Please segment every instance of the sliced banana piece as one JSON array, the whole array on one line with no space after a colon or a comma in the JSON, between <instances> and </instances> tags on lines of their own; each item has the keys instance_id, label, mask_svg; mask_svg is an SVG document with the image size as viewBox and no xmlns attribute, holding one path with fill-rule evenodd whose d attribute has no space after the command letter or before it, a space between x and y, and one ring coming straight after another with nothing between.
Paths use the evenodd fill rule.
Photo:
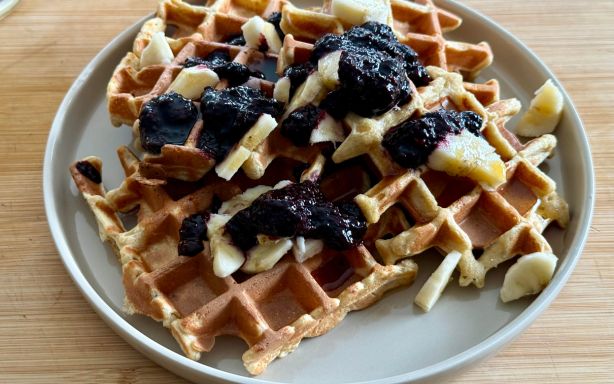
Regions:
<instances>
[{"instance_id":1,"label":"sliced banana piece","mask_svg":"<svg viewBox=\"0 0 614 384\"><path fill-rule=\"evenodd\" d=\"M527 137L536 137L553 132L558 124L562 114L564 102L562 93L549 78L535 93L535 95L530 104L529 109L522 117L516 128L516 134Z\"/></svg>"},{"instance_id":2,"label":"sliced banana piece","mask_svg":"<svg viewBox=\"0 0 614 384\"><path fill-rule=\"evenodd\" d=\"M212 214L207 224L207 234L209 239L212 257L213 257L213 270L215 275L221 278L227 277L238 270L245 263L245 257L242 250L234 245L229 236L224 233L224 227L231 217L230 215L218 214Z\"/></svg>"},{"instance_id":3,"label":"sliced banana piece","mask_svg":"<svg viewBox=\"0 0 614 384\"><path fill-rule=\"evenodd\" d=\"M452 274L453 273L461 258L461 253L454 251L449 253L421 288L414 300L415 304L417 305L426 312L429 312L440 297L443 291L449 282Z\"/></svg>"},{"instance_id":4,"label":"sliced banana piece","mask_svg":"<svg viewBox=\"0 0 614 384\"><path fill-rule=\"evenodd\" d=\"M324 244L322 240L314 239L306 239L302 236L298 236L294 241L294 244L292 250L294 256L297 262L301 263L314 256L318 254L323 250Z\"/></svg>"},{"instance_id":5,"label":"sliced banana piece","mask_svg":"<svg viewBox=\"0 0 614 384\"><path fill-rule=\"evenodd\" d=\"M391 14L390 0L332 0L332 13L344 22L354 25L358 25L370 21L376 21L381 23L390 24L392 15Z\"/></svg>"},{"instance_id":6,"label":"sliced banana piece","mask_svg":"<svg viewBox=\"0 0 614 384\"><path fill-rule=\"evenodd\" d=\"M281 40L278 35L274 25L266 21L259 16L255 16L250 19L241 27L247 46L259 50L265 50L273 53L277 53L281 50L282 44Z\"/></svg>"},{"instance_id":7,"label":"sliced banana piece","mask_svg":"<svg viewBox=\"0 0 614 384\"><path fill-rule=\"evenodd\" d=\"M558 259L555 255L551 253L537 252L520 257L515 264L510 267L506 273L500 295L502 302L508 302L518 299L524 296L536 294L542 291L545 286L551 281Z\"/></svg>"},{"instance_id":8,"label":"sliced banana piece","mask_svg":"<svg viewBox=\"0 0 614 384\"><path fill-rule=\"evenodd\" d=\"M339 63L342 55L342 51L336 51L323 56L318 62L318 71L322 77L322 81L325 86L330 89L334 89L340 82L338 73L339 69Z\"/></svg>"},{"instance_id":9,"label":"sliced banana piece","mask_svg":"<svg viewBox=\"0 0 614 384\"><path fill-rule=\"evenodd\" d=\"M465 176L483 184L490 189L496 188L506 181L506 170L505 165L493 147L482 137L475 136L467 130L463 130L459 135L449 135L444 142L439 145L431 154L428 159L427 165L432 169L445 172L453 176Z\"/></svg>"},{"instance_id":10,"label":"sliced banana piece","mask_svg":"<svg viewBox=\"0 0 614 384\"><path fill-rule=\"evenodd\" d=\"M241 270L244 272L252 274L269 270L293 247L293 241L287 238L273 239L267 238L266 240L262 241L263 236L260 236L260 243L248 251L247 259Z\"/></svg>"},{"instance_id":11,"label":"sliced banana piece","mask_svg":"<svg viewBox=\"0 0 614 384\"><path fill-rule=\"evenodd\" d=\"M324 142L343 142L345 138L344 132L341 123L336 120L331 116L325 112L325 116L312 131L310 137L310 143L313 144Z\"/></svg>"},{"instance_id":12,"label":"sliced banana piece","mask_svg":"<svg viewBox=\"0 0 614 384\"><path fill-rule=\"evenodd\" d=\"M278 122L269 114L262 114L254 125L231 150L225 159L219 164L215 168L217 175L223 179L230 180L249 157L256 147L262 143L275 128Z\"/></svg>"},{"instance_id":13,"label":"sliced banana piece","mask_svg":"<svg viewBox=\"0 0 614 384\"><path fill-rule=\"evenodd\" d=\"M288 103L290 98L291 81L290 81L289 77L281 77L275 84L273 98L284 103Z\"/></svg>"},{"instance_id":14,"label":"sliced banana piece","mask_svg":"<svg viewBox=\"0 0 614 384\"><path fill-rule=\"evenodd\" d=\"M203 65L182 69L175 79L168 88L167 92L176 92L189 99L198 99L203 92L204 88L209 86L213 87L219 82L219 78L217 74Z\"/></svg>"},{"instance_id":15,"label":"sliced banana piece","mask_svg":"<svg viewBox=\"0 0 614 384\"><path fill-rule=\"evenodd\" d=\"M153 34L149 43L141 53L140 62L141 69L142 68L152 65L161 64L169 64L174 60L174 55L163 32L157 32Z\"/></svg>"}]
</instances>

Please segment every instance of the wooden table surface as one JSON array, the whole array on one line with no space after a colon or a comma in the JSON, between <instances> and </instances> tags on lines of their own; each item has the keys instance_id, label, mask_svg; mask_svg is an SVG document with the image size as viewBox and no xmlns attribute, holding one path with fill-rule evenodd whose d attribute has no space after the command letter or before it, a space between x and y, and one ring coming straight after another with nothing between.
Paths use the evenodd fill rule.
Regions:
<instances>
[{"instance_id":1,"label":"wooden table surface","mask_svg":"<svg viewBox=\"0 0 614 384\"><path fill-rule=\"evenodd\" d=\"M118 33L155 8L156 0L107 0L103 1L45 0L23 0L0 24L0 383L185 383L182 379L158 366L133 349L103 323L80 294L63 267L48 230L42 199L42 163L48 131L57 108L73 80L94 55ZM614 220L611 215L614 204L614 38L614 0L465 0L468 4L489 16L516 35L538 54L557 75L571 95L585 123L592 149L597 179L597 199L594 219L585 251L572 277L552 306L520 337L496 356L472 367L452 382L459 383L614 383L614 260L613 252Z\"/></svg>"}]
</instances>

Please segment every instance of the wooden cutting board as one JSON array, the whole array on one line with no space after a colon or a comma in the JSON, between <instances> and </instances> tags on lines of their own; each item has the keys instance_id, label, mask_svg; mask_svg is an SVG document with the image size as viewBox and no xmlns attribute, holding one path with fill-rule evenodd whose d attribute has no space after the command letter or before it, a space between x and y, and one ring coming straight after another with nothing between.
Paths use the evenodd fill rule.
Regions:
<instances>
[{"instance_id":1,"label":"wooden cutting board","mask_svg":"<svg viewBox=\"0 0 614 384\"><path fill-rule=\"evenodd\" d=\"M43 208L41 179L42 163L48 131L58 105L74 79L91 58L118 33L155 8L156 0L57 1L23 0L0 24L0 383L185 383L181 379L142 356L105 325L85 301L63 267L50 236ZM614 106L614 1L608 0L465 0L467 4L491 17L522 40L541 57L556 74L571 95L585 123L592 147L597 179L597 200L594 220L585 252L569 282L552 306L519 338L496 356L471 368L456 378L452 383L614 383L614 257L612 253L614 234Z\"/></svg>"}]
</instances>

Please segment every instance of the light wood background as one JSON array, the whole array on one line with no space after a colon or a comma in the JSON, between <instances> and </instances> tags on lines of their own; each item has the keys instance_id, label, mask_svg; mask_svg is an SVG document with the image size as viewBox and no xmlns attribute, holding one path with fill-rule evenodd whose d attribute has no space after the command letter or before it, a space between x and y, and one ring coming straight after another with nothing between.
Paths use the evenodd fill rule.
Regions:
<instances>
[{"instance_id":1,"label":"light wood background","mask_svg":"<svg viewBox=\"0 0 614 384\"><path fill-rule=\"evenodd\" d=\"M51 239L44 214L42 194L42 162L48 131L57 108L72 81L93 56L118 33L155 8L156 0L105 0L99 1L49 0L22 0L13 13L0 22L0 383L185 383L181 379L153 363L133 349L103 323L84 300L64 269ZM612 253L614 230L612 215L614 204L614 7L613 0L465 0L467 4L490 16L530 46L554 71L571 95L585 123L592 147L597 179L597 200L594 220L585 252L569 282L552 306L519 338L496 356L471 368L456 379L453 383L614 383L614 257Z\"/></svg>"}]
</instances>

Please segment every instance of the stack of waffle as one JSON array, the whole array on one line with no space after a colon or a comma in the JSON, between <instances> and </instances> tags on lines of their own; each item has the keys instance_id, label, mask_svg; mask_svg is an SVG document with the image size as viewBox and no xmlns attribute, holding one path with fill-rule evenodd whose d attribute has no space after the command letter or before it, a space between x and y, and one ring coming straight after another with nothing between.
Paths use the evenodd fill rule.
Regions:
<instances>
[{"instance_id":1,"label":"stack of waffle","mask_svg":"<svg viewBox=\"0 0 614 384\"><path fill-rule=\"evenodd\" d=\"M460 252L460 285L483 286L487 271L518 255L553 251L541 233L553 220L563 227L568 221L566 203L557 195L555 183L538 167L553 151L557 140L550 134L522 144L504 125L521 107L515 99L500 100L497 80L480 83L466 82L493 61L489 45L446 41L442 33L457 28L462 21L455 15L434 6L430 0L410 1L394 0L386 4L386 23L392 27L399 40L414 49L427 67L432 82L414 90L411 101L375 117L361 117L352 113L343 118L344 140L332 150L328 143L297 147L272 125L255 124L221 161L197 146L207 123L199 117L183 144L163 144L159 154L148 153L140 158L126 146L117 151L126 176L120 187L107 192L98 178L103 169L100 159L91 156L71 166L72 177L96 217L101 239L110 243L122 265L127 311L150 316L168 326L188 357L195 359L213 348L216 335L240 336L249 346L242 359L249 373L260 374L273 359L293 351L303 338L321 335L336 326L349 311L363 308L378 300L388 289L413 282L418 266L409 258L433 247L445 253ZM281 76L287 66L308 61L315 41L327 33L343 33L352 26L347 19L334 16L334 2L326 1L321 8L304 10L286 1L211 0L204 6L190 5L179 0L162 0L155 18L145 22L130 51L116 68L108 87L108 107L112 123L132 125L139 149L140 113L145 104L170 90L189 57L204 57L215 51L225 50L233 61L257 69L271 61ZM288 179L318 181L326 195L335 199L354 199L369 225L362 244L347 250L325 249L304 261L287 254L269 269L253 275L238 271L223 277L216 275L211 241L204 241L202 251L191 257L179 255L180 231L185 218L210 210L219 200L228 206L245 204L244 192L252 187L271 186ZM494 189L467 175L456 176L424 166L408 170L396 164L381 143L389 130L407 120L441 109L476 112L484 121L481 135L505 164L504 181ZM279 51L233 44L254 15L268 19L276 14L285 37ZM144 52L160 31L172 53L166 62L147 63ZM275 85L274 80L252 77L245 83L272 98ZM128 230L122 220L124 214L136 215L138 224ZM304 86L297 91L292 100L319 92ZM223 78L212 85L218 90L231 87Z\"/></svg>"}]
</instances>

